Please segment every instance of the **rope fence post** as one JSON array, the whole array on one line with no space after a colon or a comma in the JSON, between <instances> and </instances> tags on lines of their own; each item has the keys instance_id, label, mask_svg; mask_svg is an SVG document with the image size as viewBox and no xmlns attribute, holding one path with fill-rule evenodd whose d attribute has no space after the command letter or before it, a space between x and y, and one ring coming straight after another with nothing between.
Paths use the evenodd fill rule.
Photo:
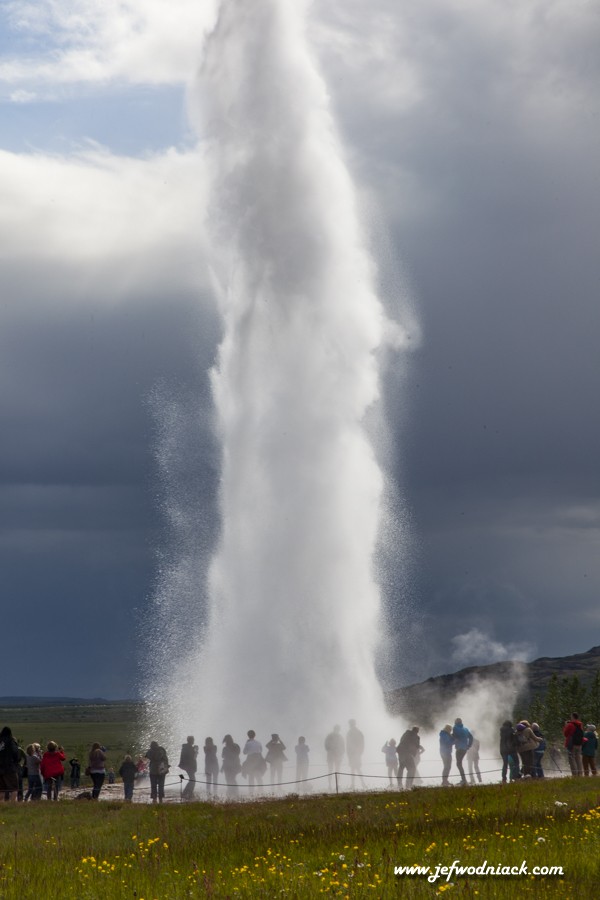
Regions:
<instances>
[{"instance_id":1,"label":"rope fence post","mask_svg":"<svg viewBox=\"0 0 600 900\"><path fill-rule=\"evenodd\" d=\"M334 773L335 777L335 782L336 794L339 794L338 778L338 774L337 771Z\"/></svg>"}]
</instances>

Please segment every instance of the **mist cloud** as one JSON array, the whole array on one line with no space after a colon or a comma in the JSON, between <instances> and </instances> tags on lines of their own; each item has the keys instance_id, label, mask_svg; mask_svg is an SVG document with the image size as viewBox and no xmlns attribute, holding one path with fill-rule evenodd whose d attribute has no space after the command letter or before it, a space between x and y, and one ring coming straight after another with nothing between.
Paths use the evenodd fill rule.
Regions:
<instances>
[{"instance_id":1,"label":"mist cloud","mask_svg":"<svg viewBox=\"0 0 600 900\"><path fill-rule=\"evenodd\" d=\"M472 628L468 632L454 636L450 642L453 647L452 660L457 666L462 667L476 664L485 665L500 661L513 660L525 661L530 659L535 647L528 642L502 644L483 632L476 628Z\"/></svg>"}]
</instances>

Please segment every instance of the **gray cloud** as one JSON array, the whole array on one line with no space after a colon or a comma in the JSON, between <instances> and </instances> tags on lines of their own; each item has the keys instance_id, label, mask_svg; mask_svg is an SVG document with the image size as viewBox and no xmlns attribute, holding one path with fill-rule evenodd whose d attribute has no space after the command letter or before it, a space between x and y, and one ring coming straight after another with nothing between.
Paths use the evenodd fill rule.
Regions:
<instances>
[{"instance_id":1,"label":"gray cloud","mask_svg":"<svg viewBox=\"0 0 600 900\"><path fill-rule=\"evenodd\" d=\"M205 368L210 364L216 326L209 313L202 319L185 294L165 302L130 304L110 310L92 306L77 313L57 303L36 311L35 322L14 321L0 329L0 353L11 376L0 394L4 438L0 452L0 559L7 591L18 614L8 619L3 632L10 647L27 649L28 668L20 674L18 692L69 694L127 696L137 694L140 639L148 618L148 605L160 562L157 551L166 545L169 533L155 452L159 426L150 401L158 383L170 384L175 396L194 389L197 409L208 406ZM199 429L198 453L205 462L210 459L210 423ZM64 648L63 662L47 673L48 647ZM71 680L67 691L64 686L65 668Z\"/></svg>"},{"instance_id":2,"label":"gray cloud","mask_svg":"<svg viewBox=\"0 0 600 900\"><path fill-rule=\"evenodd\" d=\"M380 3L367 7L358 3L321 5L313 27L357 172L373 187L416 295L424 338L409 367L410 408L397 419L396 440L399 467L420 545L411 642L420 648L408 653L407 677L421 677L453 667L449 636L476 628L505 644L524 640L544 653L575 652L588 643L588 622L596 620L598 533L595 520L600 485L597 474L600 428L595 412L598 377L596 340L600 319L596 297L599 267L593 239L600 229L599 164L596 152L598 112L598 17L590 6L532 4L508 15L505 4ZM386 402L393 411L398 384L390 378Z\"/></svg>"}]
</instances>

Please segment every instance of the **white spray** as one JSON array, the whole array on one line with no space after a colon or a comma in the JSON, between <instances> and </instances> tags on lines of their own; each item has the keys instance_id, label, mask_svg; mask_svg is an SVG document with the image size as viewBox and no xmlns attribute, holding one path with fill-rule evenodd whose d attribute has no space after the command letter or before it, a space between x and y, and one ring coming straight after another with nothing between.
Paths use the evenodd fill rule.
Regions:
<instances>
[{"instance_id":1,"label":"white spray","mask_svg":"<svg viewBox=\"0 0 600 900\"><path fill-rule=\"evenodd\" d=\"M379 396L377 352L393 332L374 288L374 269L361 226L355 188L344 162L325 87L309 51L305 33L305 9L300 0L225 0L208 44L200 91L202 131L211 167L213 195L209 226L213 239L213 266L223 319L223 336L212 380L222 458L220 494L221 535L209 575L209 626L197 653L185 659L177 671L180 702L171 706L172 725L183 737L191 727L218 740L229 730L241 743L249 727L262 739L277 731L291 747L300 733L320 749L325 731L352 718L379 744L390 735L374 664L380 626L380 593L373 564L382 514L384 480L365 426L365 416Z\"/></svg>"}]
</instances>

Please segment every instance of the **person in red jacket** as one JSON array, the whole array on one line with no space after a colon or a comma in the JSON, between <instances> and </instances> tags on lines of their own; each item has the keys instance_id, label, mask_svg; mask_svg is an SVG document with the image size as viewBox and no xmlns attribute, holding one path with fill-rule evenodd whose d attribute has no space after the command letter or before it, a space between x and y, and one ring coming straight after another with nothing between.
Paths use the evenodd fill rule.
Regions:
<instances>
[{"instance_id":1,"label":"person in red jacket","mask_svg":"<svg viewBox=\"0 0 600 900\"><path fill-rule=\"evenodd\" d=\"M584 729L578 713L572 713L570 720L566 722L563 731L565 739L565 746L568 752L568 759L571 770L572 776L579 776L583 775L582 751L584 740Z\"/></svg>"},{"instance_id":2,"label":"person in red jacket","mask_svg":"<svg viewBox=\"0 0 600 900\"><path fill-rule=\"evenodd\" d=\"M57 800L61 788L64 775L64 768L63 763L66 758L63 748L59 746L53 741L49 741L47 745L47 749L44 753L40 765L40 770L44 783L44 787L48 801L52 799Z\"/></svg>"}]
</instances>

